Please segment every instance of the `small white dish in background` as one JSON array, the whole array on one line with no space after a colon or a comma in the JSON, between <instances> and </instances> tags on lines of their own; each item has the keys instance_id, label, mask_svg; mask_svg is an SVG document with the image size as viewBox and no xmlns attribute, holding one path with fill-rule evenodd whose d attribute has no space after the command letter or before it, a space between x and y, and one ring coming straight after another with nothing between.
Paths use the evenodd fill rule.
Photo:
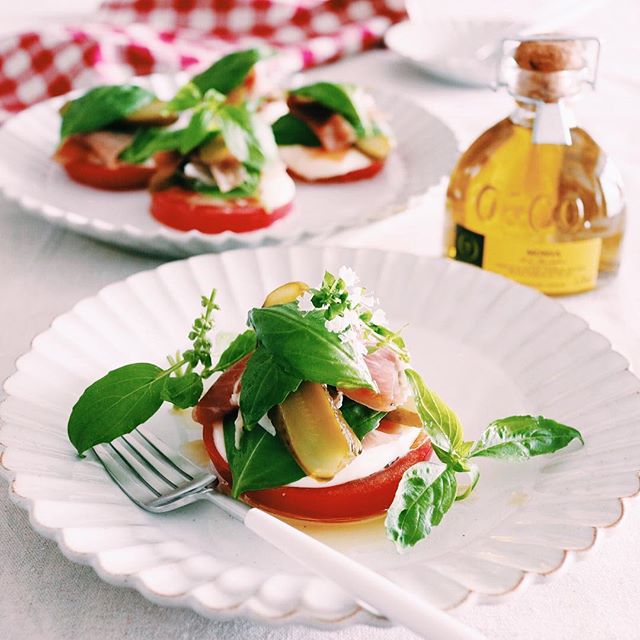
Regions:
<instances>
[{"instance_id":1,"label":"small white dish in background","mask_svg":"<svg viewBox=\"0 0 640 640\"><path fill-rule=\"evenodd\" d=\"M66 423L72 406L88 383L126 361L162 362L167 352L186 345L190 323L199 310L199 295L217 286L220 310L215 322L220 331L241 331L248 311L276 286L290 280L319 281L325 268L333 270L350 264L382 301L393 326L409 323L404 333L417 369L458 413L469 438L476 438L492 418L520 413L542 414L581 429L586 444L521 464L479 458L482 478L472 497L456 506L426 540L401 556L385 538L382 521L345 525L306 525L304 529L445 610L469 601L496 603L536 577L558 572L575 553L590 550L603 530L617 523L625 512L623 499L638 494L640 462L640 382L607 341L555 301L497 275L456 262L382 250L302 246L238 251L170 263L111 285L53 321L52 327L34 340L32 350L17 361L17 371L5 384L6 399L0 408L3 474L9 479L12 498L29 512L33 528L56 541L68 558L91 566L109 583L133 587L157 604L189 607L210 618L249 617L278 624L301 623L332 629L359 623L385 625L386 621L364 610L335 585L314 577L211 504L200 503L166 515L152 515L137 508L116 486L94 458L79 459L66 436ZM165 408L148 425L171 446L196 453L202 430L187 417Z\"/></svg>"},{"instance_id":2,"label":"small white dish in background","mask_svg":"<svg viewBox=\"0 0 640 640\"><path fill-rule=\"evenodd\" d=\"M417 104L395 93L371 90L380 108L388 116L397 141L397 147L388 159L384 170L372 179L342 184L298 184L293 212L266 228L245 233L225 232L218 234L205 234L198 231L181 232L160 224L149 213L149 195L145 190L126 192L102 191L74 183L51 157L59 141L59 107L68 97L55 98L31 107L9 120L0 130L0 193L17 202L26 210L52 223L105 242L165 257L183 257L208 252L281 243L290 243L330 234L342 229L359 226L394 215L414 205L452 169L459 152L455 135L446 124ZM169 98L186 79L182 76L157 75L135 79L136 83L149 87L161 98Z\"/></svg>"},{"instance_id":3,"label":"small white dish in background","mask_svg":"<svg viewBox=\"0 0 640 640\"><path fill-rule=\"evenodd\" d=\"M500 41L507 35L512 35L518 30L513 22L502 20L488 21L453 19L434 19L421 21L404 21L393 26L386 32L385 41L387 47L421 70L445 82L474 87L488 87L495 83ZM495 41L495 49L490 45Z\"/></svg>"}]
</instances>

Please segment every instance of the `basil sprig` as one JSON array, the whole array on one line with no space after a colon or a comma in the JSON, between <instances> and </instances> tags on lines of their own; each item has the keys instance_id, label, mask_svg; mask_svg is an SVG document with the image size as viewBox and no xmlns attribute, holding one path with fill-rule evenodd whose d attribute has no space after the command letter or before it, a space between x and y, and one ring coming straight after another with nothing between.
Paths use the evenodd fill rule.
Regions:
<instances>
[{"instance_id":1,"label":"basil sprig","mask_svg":"<svg viewBox=\"0 0 640 640\"><path fill-rule=\"evenodd\" d=\"M503 418L492 422L476 442L464 442L459 418L424 382L416 371L406 370L407 376L413 388L415 402L425 430L431 439L433 449L440 462L422 462L408 469L404 474L385 520L388 537L402 550L414 545L428 535L433 527L438 525L455 500L465 499L474 489L479 479L479 470L470 460L476 457L490 457L503 460L517 461L554 452L565 447L574 440L584 441L578 430L546 418L526 415ZM468 472L470 476L468 486L457 496L456 472Z\"/></svg>"},{"instance_id":2,"label":"basil sprig","mask_svg":"<svg viewBox=\"0 0 640 640\"><path fill-rule=\"evenodd\" d=\"M208 92L214 91L225 96L238 87L242 85L251 70L257 62L269 53L269 49L253 48L231 53L221 58L204 71L194 77L187 84L180 88L176 95L168 104L168 109L178 111L188 109L197 105Z\"/></svg>"},{"instance_id":3,"label":"basil sprig","mask_svg":"<svg viewBox=\"0 0 640 640\"><path fill-rule=\"evenodd\" d=\"M74 134L87 133L101 129L119 120L154 101L155 97L153 93L141 87L133 85L98 86L66 105L62 118L60 134L62 139Z\"/></svg>"},{"instance_id":4,"label":"basil sprig","mask_svg":"<svg viewBox=\"0 0 640 640\"><path fill-rule=\"evenodd\" d=\"M182 409L195 406L201 397L203 389L202 381L214 373L211 360L211 344L207 336L213 325L212 314L218 307L215 302L215 288L209 297L202 297L202 313L194 322L189 335L193 347L174 357L168 357L170 366L165 369L151 363L137 363L125 365L110 372L89 386L74 405L68 423L68 437L80 455L97 444L109 442L128 433L151 418L160 408L165 400Z\"/></svg>"},{"instance_id":5,"label":"basil sprig","mask_svg":"<svg viewBox=\"0 0 640 640\"><path fill-rule=\"evenodd\" d=\"M261 428L257 428L243 433L239 448L235 447L235 413L231 413L224 418L223 423L225 448L233 481L232 486L232 496L236 498L245 492L276 487L280 487L303 478L306 474L297 463L282 440L278 437L271 435Z\"/></svg>"},{"instance_id":6,"label":"basil sprig","mask_svg":"<svg viewBox=\"0 0 640 640\"><path fill-rule=\"evenodd\" d=\"M218 93L212 95L208 93L204 101L195 107L187 126L181 129L169 130L158 128L143 129L138 132L132 142L119 156L123 161L134 163L143 163L159 151L176 151L185 156L204 143L218 135L223 137L225 145L231 154L244 165L246 172L246 181L229 191L223 192L214 184L209 184L183 174L182 168L178 169L173 180L187 189L221 198L230 199L255 196L259 188L261 172L270 151L262 146L270 141L264 137L264 130L260 139L256 131L261 125L246 106L224 104ZM266 126L266 136L272 135L270 129Z\"/></svg>"}]
</instances>

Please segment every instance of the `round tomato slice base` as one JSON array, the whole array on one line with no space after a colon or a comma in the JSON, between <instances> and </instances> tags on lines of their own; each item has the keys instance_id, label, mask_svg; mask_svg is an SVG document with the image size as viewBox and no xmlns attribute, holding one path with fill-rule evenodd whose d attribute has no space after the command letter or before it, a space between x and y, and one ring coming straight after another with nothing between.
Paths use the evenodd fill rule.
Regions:
<instances>
[{"instance_id":1,"label":"round tomato slice base","mask_svg":"<svg viewBox=\"0 0 640 640\"><path fill-rule=\"evenodd\" d=\"M325 488L309 488L285 486L248 492L242 495L242 501L280 516L296 519L320 522L349 522L367 519L384 514L392 503L399 483L405 471L417 463L428 460L433 452L429 439L385 468L364 478ZM230 485L232 480L229 466L216 447L213 435L213 425L206 425L203 429L203 438L205 446L215 468L224 481Z\"/></svg>"},{"instance_id":2,"label":"round tomato slice base","mask_svg":"<svg viewBox=\"0 0 640 640\"><path fill-rule=\"evenodd\" d=\"M385 160L373 161L370 165L361 169L355 170L345 174L317 179L309 179L297 173L293 170L289 168L287 171L294 180L305 183L314 184L348 183L372 178L378 174L383 168L385 164Z\"/></svg>"},{"instance_id":3,"label":"round tomato slice base","mask_svg":"<svg viewBox=\"0 0 640 640\"><path fill-rule=\"evenodd\" d=\"M71 139L67 139L55 155L69 177L76 182L95 188L112 191L130 190L146 188L155 171L155 167L150 167L131 164L121 163L114 167L109 167L89 160L90 151L78 141Z\"/></svg>"},{"instance_id":4,"label":"round tomato slice base","mask_svg":"<svg viewBox=\"0 0 640 640\"><path fill-rule=\"evenodd\" d=\"M64 165L64 169L69 177L76 182L99 189L113 191L123 191L141 189L146 188L155 170L149 167L141 167L133 165L123 165L113 168L88 162L74 162Z\"/></svg>"},{"instance_id":5,"label":"round tomato slice base","mask_svg":"<svg viewBox=\"0 0 640 640\"><path fill-rule=\"evenodd\" d=\"M170 188L152 193L151 213L156 220L172 228L184 231L195 230L211 234L220 233L224 231L245 232L266 227L287 215L293 207L293 201L269 212L263 208L254 204L238 204L232 200L220 205L215 204L207 205L194 198L202 195L177 187Z\"/></svg>"}]
</instances>

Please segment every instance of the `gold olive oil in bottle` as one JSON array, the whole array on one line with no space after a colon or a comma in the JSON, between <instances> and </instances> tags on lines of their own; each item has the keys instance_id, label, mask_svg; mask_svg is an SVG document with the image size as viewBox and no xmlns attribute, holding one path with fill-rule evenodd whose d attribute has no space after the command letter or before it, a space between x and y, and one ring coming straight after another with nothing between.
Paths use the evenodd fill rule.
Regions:
<instances>
[{"instance_id":1,"label":"gold olive oil in bottle","mask_svg":"<svg viewBox=\"0 0 640 640\"><path fill-rule=\"evenodd\" d=\"M449 257L477 265L553 295L578 293L595 287L600 275L617 271L625 218L625 206L619 174L596 142L576 124L568 102L580 93L585 84L594 84L599 43L595 39L567 38L556 36L535 36L529 38L505 42L498 83L506 86L517 102L514 112L481 135L460 158L451 176L447 194L446 252Z\"/></svg>"}]
</instances>

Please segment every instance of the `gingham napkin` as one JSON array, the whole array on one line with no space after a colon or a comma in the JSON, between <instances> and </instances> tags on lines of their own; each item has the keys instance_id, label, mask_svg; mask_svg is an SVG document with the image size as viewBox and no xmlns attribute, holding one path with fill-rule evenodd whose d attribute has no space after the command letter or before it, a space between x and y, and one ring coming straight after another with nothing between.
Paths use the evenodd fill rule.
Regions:
<instances>
[{"instance_id":1,"label":"gingham napkin","mask_svg":"<svg viewBox=\"0 0 640 640\"><path fill-rule=\"evenodd\" d=\"M265 42L279 50L278 62L290 72L327 62L376 45L389 25L404 18L404 0L106 0L92 21L77 26L53 25L0 40L0 120L41 100L99 82L118 82L134 75L202 68L230 50Z\"/></svg>"}]
</instances>

